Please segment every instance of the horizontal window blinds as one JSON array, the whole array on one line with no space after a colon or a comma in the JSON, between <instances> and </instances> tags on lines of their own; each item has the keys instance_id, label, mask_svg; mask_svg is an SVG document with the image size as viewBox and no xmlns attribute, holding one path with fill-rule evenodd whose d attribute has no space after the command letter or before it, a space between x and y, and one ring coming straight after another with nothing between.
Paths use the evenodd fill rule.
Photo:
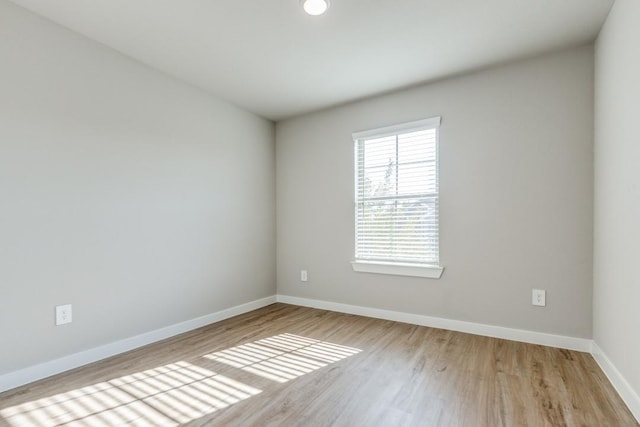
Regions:
<instances>
[{"instance_id":1,"label":"horizontal window blinds","mask_svg":"<svg viewBox=\"0 0 640 427\"><path fill-rule=\"evenodd\" d=\"M355 148L356 257L356 261L384 262L410 264L439 265L438 182L438 142L439 118L392 127L393 132L389 132L389 128L354 134Z\"/></svg>"}]
</instances>

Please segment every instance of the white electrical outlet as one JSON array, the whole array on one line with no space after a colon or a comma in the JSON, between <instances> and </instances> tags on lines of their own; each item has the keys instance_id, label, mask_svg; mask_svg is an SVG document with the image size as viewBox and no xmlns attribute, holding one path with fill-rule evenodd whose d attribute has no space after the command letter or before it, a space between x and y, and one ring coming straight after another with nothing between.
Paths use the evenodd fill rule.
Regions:
<instances>
[{"instance_id":1,"label":"white electrical outlet","mask_svg":"<svg viewBox=\"0 0 640 427\"><path fill-rule=\"evenodd\" d=\"M546 290L534 289L532 291L532 305L537 306L546 306Z\"/></svg>"},{"instance_id":2,"label":"white electrical outlet","mask_svg":"<svg viewBox=\"0 0 640 427\"><path fill-rule=\"evenodd\" d=\"M307 282L308 280L308 274L307 270L301 270L300 275L300 280L303 282Z\"/></svg>"},{"instance_id":3,"label":"white electrical outlet","mask_svg":"<svg viewBox=\"0 0 640 427\"><path fill-rule=\"evenodd\" d=\"M57 326L73 322L72 321L72 307L71 303L66 305L55 306L55 322L56 326Z\"/></svg>"}]
</instances>

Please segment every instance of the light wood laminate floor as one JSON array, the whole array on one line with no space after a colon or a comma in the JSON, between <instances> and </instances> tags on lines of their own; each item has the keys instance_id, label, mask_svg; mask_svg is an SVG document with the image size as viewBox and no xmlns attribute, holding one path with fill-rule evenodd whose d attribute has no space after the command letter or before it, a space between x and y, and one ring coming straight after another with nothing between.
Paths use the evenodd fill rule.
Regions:
<instances>
[{"instance_id":1,"label":"light wood laminate floor","mask_svg":"<svg viewBox=\"0 0 640 427\"><path fill-rule=\"evenodd\" d=\"M140 349L0 394L0 426L168 426L172 425L215 426L580 426L638 426L635 420L589 354L357 316L280 304L274 304Z\"/></svg>"}]
</instances>

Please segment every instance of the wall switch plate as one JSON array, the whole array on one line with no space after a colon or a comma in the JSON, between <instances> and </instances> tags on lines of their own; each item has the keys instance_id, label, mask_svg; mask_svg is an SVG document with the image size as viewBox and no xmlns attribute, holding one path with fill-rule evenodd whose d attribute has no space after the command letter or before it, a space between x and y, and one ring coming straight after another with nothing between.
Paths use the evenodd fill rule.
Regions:
<instances>
[{"instance_id":1,"label":"wall switch plate","mask_svg":"<svg viewBox=\"0 0 640 427\"><path fill-rule=\"evenodd\" d=\"M300 275L300 280L303 282L307 282L308 280L308 275L307 270L301 270Z\"/></svg>"},{"instance_id":2,"label":"wall switch plate","mask_svg":"<svg viewBox=\"0 0 640 427\"><path fill-rule=\"evenodd\" d=\"M71 303L66 305L55 306L55 322L56 326L57 326L73 322L72 321L72 307Z\"/></svg>"},{"instance_id":3,"label":"wall switch plate","mask_svg":"<svg viewBox=\"0 0 640 427\"><path fill-rule=\"evenodd\" d=\"M532 291L532 305L537 306L546 306L546 290L534 289Z\"/></svg>"}]
</instances>

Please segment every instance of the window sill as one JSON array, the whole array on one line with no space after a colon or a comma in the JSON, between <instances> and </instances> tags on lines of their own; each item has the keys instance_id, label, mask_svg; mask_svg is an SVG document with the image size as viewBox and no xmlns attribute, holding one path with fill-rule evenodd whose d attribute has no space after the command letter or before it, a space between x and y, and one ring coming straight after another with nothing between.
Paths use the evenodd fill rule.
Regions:
<instances>
[{"instance_id":1,"label":"window sill","mask_svg":"<svg viewBox=\"0 0 640 427\"><path fill-rule=\"evenodd\" d=\"M439 266L428 266L408 264L385 263L377 262L351 261L353 271L359 272L394 275L418 277L438 279L440 278L443 272L444 268Z\"/></svg>"}]
</instances>

